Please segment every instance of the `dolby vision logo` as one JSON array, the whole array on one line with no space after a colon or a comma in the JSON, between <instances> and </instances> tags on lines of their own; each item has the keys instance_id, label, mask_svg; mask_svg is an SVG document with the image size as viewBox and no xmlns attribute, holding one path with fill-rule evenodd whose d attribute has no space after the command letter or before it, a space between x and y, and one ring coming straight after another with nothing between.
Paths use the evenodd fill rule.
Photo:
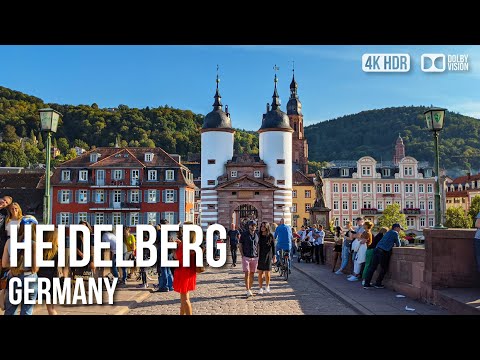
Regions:
<instances>
[{"instance_id":1,"label":"dolby vision logo","mask_svg":"<svg viewBox=\"0 0 480 360\"><path fill-rule=\"evenodd\" d=\"M444 72L446 69L446 58L445 54L422 54L421 57L421 70L424 72Z\"/></svg>"}]
</instances>

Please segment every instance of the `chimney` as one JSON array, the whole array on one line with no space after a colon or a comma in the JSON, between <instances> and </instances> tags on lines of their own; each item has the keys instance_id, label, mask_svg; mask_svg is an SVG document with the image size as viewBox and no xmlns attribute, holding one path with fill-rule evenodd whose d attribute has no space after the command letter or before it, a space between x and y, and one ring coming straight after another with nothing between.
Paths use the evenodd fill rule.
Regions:
<instances>
[{"instance_id":1,"label":"chimney","mask_svg":"<svg viewBox=\"0 0 480 360\"><path fill-rule=\"evenodd\" d=\"M270 105L271 104L267 103L266 108L266 109L267 114L270 110Z\"/></svg>"}]
</instances>

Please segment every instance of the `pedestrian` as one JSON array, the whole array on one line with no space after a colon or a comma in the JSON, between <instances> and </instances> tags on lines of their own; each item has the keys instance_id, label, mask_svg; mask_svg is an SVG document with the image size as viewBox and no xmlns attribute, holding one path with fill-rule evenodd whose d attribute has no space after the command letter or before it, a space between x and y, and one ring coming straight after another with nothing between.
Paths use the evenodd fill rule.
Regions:
<instances>
[{"instance_id":1,"label":"pedestrian","mask_svg":"<svg viewBox=\"0 0 480 360\"><path fill-rule=\"evenodd\" d=\"M37 298L38 290L37 273L38 269L36 265L36 248L35 244L36 234L36 226L38 222L35 217L27 215L27 216L22 217L18 234L18 242L24 242L25 226L31 226L32 246L32 262L30 266L26 266L24 262L24 251L20 249L17 253L17 267L11 267L8 273L8 283L13 278L17 278L21 283L15 282L14 283L12 291L15 293L22 292L23 288L28 295L33 304L25 304L22 296L22 301L18 304L13 304L10 302L8 293L10 289L7 286L7 291L5 303L5 310L4 315L14 315L20 306L20 315L33 315L34 305ZM2 263L5 268L10 266L10 238L5 245L4 251L2 257ZM27 283L26 279L30 280Z\"/></svg>"},{"instance_id":2,"label":"pedestrian","mask_svg":"<svg viewBox=\"0 0 480 360\"><path fill-rule=\"evenodd\" d=\"M191 250L189 255L190 257L190 266L184 266L183 249L183 242L189 240L191 244L195 242L195 232L190 232L190 239L184 239L182 230L181 228L177 235L177 248L175 252L175 256L179 262L179 265L175 272L175 276L173 280L173 287L174 291L180 293L180 315L192 315L193 311L189 293L196 289L196 278L195 251Z\"/></svg>"},{"instance_id":3,"label":"pedestrian","mask_svg":"<svg viewBox=\"0 0 480 360\"><path fill-rule=\"evenodd\" d=\"M325 233L323 229L323 225L319 224L317 230L313 232L314 242L314 248L316 260L316 263L319 264L321 263L323 266L325 263L323 247L324 249L324 241Z\"/></svg>"},{"instance_id":4,"label":"pedestrian","mask_svg":"<svg viewBox=\"0 0 480 360\"><path fill-rule=\"evenodd\" d=\"M93 260L93 252L90 251L90 255L89 262L86 266L77 268L78 267L70 267L71 276L70 274L71 279L75 279L77 277L93 277L94 275L95 268ZM76 250L77 257L75 257L79 260L83 259L84 255L84 246L91 247L91 240L90 236L85 242L84 240L82 232L77 232L76 244L75 244L77 251ZM92 236L93 232L91 225L86 221L80 221L78 225L82 225L86 226Z\"/></svg>"},{"instance_id":5,"label":"pedestrian","mask_svg":"<svg viewBox=\"0 0 480 360\"><path fill-rule=\"evenodd\" d=\"M284 218L281 218L280 225L276 228L275 232L274 237L277 241L276 246L276 256L277 262L281 262L281 251L287 251L289 256L288 259L288 263L289 273L291 273L291 258L290 252L292 245L292 237L293 239L291 227L285 224Z\"/></svg>"},{"instance_id":6,"label":"pedestrian","mask_svg":"<svg viewBox=\"0 0 480 360\"><path fill-rule=\"evenodd\" d=\"M476 217L475 226L477 229L474 239L475 252L477 265L477 271L480 272L480 212L479 212Z\"/></svg>"},{"instance_id":7,"label":"pedestrian","mask_svg":"<svg viewBox=\"0 0 480 360\"><path fill-rule=\"evenodd\" d=\"M112 261L112 265L111 270L113 277L118 279L119 275L118 273L118 269L116 263L116 254L117 250L116 245L116 238L115 234L111 231L105 231L102 237L102 242L111 244L110 245L110 258ZM123 284L121 283L123 282L119 281L119 285ZM122 251L121 248L120 251Z\"/></svg>"},{"instance_id":8,"label":"pedestrian","mask_svg":"<svg viewBox=\"0 0 480 360\"><path fill-rule=\"evenodd\" d=\"M236 229L236 226L233 222L231 225L231 229L229 230L227 234L227 238L229 239L230 248L232 259L232 267L236 267L237 258L237 254L238 242L240 238L240 231Z\"/></svg>"},{"instance_id":9,"label":"pedestrian","mask_svg":"<svg viewBox=\"0 0 480 360\"><path fill-rule=\"evenodd\" d=\"M4 250L5 245L7 241L6 224L6 220L8 216L9 212L7 208L13 201L12 197L8 196L4 196L0 198L0 255L2 255ZM3 266L0 259L0 276L3 277L3 272L2 268L7 266Z\"/></svg>"},{"instance_id":10,"label":"pedestrian","mask_svg":"<svg viewBox=\"0 0 480 360\"><path fill-rule=\"evenodd\" d=\"M375 248L384 235L388 230L388 228L386 227L382 227L379 232L373 239L372 243L368 246L366 255L366 259L364 269L362 275L363 280L363 284L361 285L364 285L365 281L371 261L373 257L373 253Z\"/></svg>"},{"instance_id":11,"label":"pedestrian","mask_svg":"<svg viewBox=\"0 0 480 360\"><path fill-rule=\"evenodd\" d=\"M58 231L56 227L55 230L44 233L43 243L50 243L52 247L43 249L43 260L52 260L54 264L54 267L40 267L37 273L39 279L44 278L48 279L51 285L49 289L50 299L50 304L46 304L46 300L44 297L43 301L45 301L47 310L49 315L57 315L57 311L55 309L55 305L53 302L53 278L58 276Z\"/></svg>"},{"instance_id":12,"label":"pedestrian","mask_svg":"<svg viewBox=\"0 0 480 360\"><path fill-rule=\"evenodd\" d=\"M369 221L365 221L363 225L364 230L361 234L359 239L357 239L352 245L352 249L356 250L355 251L354 264L354 269L352 274L346 279L349 281L358 281L363 271L363 267L365 263L366 258L366 254L368 246L372 243L373 237L371 231L373 223Z\"/></svg>"},{"instance_id":13,"label":"pedestrian","mask_svg":"<svg viewBox=\"0 0 480 360\"><path fill-rule=\"evenodd\" d=\"M364 288L368 289L372 287L371 282L374 273L379 264L381 268L379 275L376 280L375 288L383 289L384 287L382 283L384 277L388 269L389 252L391 251L394 245L400 247L399 231L403 229L400 224L396 223L392 225L392 229L387 232L382 238L379 242L374 250L373 258L365 279L365 283Z\"/></svg>"},{"instance_id":14,"label":"pedestrian","mask_svg":"<svg viewBox=\"0 0 480 360\"><path fill-rule=\"evenodd\" d=\"M13 202L13 203L9 205L7 209L8 213L7 218L5 222L5 228L7 236L7 241L9 237L10 238L12 230L12 226L16 226L17 228L17 232L18 234L18 230L20 222L20 221L23 216L22 210L20 206L17 202Z\"/></svg>"},{"instance_id":15,"label":"pedestrian","mask_svg":"<svg viewBox=\"0 0 480 360\"><path fill-rule=\"evenodd\" d=\"M136 251L136 239L134 235L130 233L130 229L127 225L125 228L124 226L124 242L126 246L126 251L124 254L124 260L134 260ZM128 275L123 275L123 279L126 280L126 277L127 278L131 279L133 272L134 274L136 269L135 267L131 267L126 271L128 271Z\"/></svg>"},{"instance_id":16,"label":"pedestrian","mask_svg":"<svg viewBox=\"0 0 480 360\"><path fill-rule=\"evenodd\" d=\"M258 262L257 266L258 274L259 290L259 294L263 294L263 275L265 275L265 292L270 293L270 281L272 266L272 262L275 262L275 242L273 236L270 231L270 226L268 222L262 222L260 226L259 239L259 243Z\"/></svg>"},{"instance_id":17,"label":"pedestrian","mask_svg":"<svg viewBox=\"0 0 480 360\"><path fill-rule=\"evenodd\" d=\"M342 253L343 249L343 229L339 226L337 226L335 230L335 234L334 241L335 243L333 251L334 253L332 272L335 272L335 268L336 266L337 260Z\"/></svg>"},{"instance_id":18,"label":"pedestrian","mask_svg":"<svg viewBox=\"0 0 480 360\"><path fill-rule=\"evenodd\" d=\"M157 289L153 292L166 292L173 291L173 285L174 279L173 272L173 268L162 266L161 259L161 225L159 225L157 233L157 260L158 268L157 266L158 278L158 286L156 286ZM168 253L168 259L173 261L173 253L171 253L169 248ZM162 225L166 225L168 221L164 220L160 220Z\"/></svg>"},{"instance_id":19,"label":"pedestrian","mask_svg":"<svg viewBox=\"0 0 480 360\"><path fill-rule=\"evenodd\" d=\"M140 278L142 282L141 284L136 287L138 288L148 288L147 278L146 273L145 267L141 267L139 268ZM149 239L149 234L150 233L146 232L144 234L144 242L147 242ZM145 252L144 255L144 260L148 259L148 256ZM156 260L159 261L159 258Z\"/></svg>"},{"instance_id":20,"label":"pedestrian","mask_svg":"<svg viewBox=\"0 0 480 360\"><path fill-rule=\"evenodd\" d=\"M247 292L246 294L247 298L253 296L252 288L254 280L254 275L257 268L258 260L258 249L259 237L256 231L257 227L257 223L254 221L250 221L248 225L248 230L242 233L239 243L240 245L240 253L242 256L242 268L243 268L245 284Z\"/></svg>"},{"instance_id":21,"label":"pedestrian","mask_svg":"<svg viewBox=\"0 0 480 360\"><path fill-rule=\"evenodd\" d=\"M342 254L341 256L342 260L340 268L334 273L338 275L342 275L344 271L348 265L350 258L351 249L351 245L353 241L353 227L351 222L347 220L346 227L346 231L344 235L344 238L342 248Z\"/></svg>"}]
</instances>

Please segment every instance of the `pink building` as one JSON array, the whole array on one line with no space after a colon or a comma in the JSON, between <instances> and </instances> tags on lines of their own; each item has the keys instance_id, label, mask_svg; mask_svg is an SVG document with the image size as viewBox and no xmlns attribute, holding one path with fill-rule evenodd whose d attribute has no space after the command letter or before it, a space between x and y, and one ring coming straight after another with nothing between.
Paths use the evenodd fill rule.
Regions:
<instances>
[{"instance_id":1,"label":"pink building","mask_svg":"<svg viewBox=\"0 0 480 360\"><path fill-rule=\"evenodd\" d=\"M402 211L406 214L408 229L419 231L424 228L434 226L434 186L435 180L432 167L426 162L419 162L415 158L405 155L403 141L399 135L396 143L394 161L377 162L373 157L365 156L356 161L348 161L342 160L330 162L331 166L323 170L323 176L326 206L332 209L331 218L335 219L336 225L345 226L347 221L352 220L360 216L375 223L388 205L395 203L400 204Z\"/></svg>"}]
</instances>

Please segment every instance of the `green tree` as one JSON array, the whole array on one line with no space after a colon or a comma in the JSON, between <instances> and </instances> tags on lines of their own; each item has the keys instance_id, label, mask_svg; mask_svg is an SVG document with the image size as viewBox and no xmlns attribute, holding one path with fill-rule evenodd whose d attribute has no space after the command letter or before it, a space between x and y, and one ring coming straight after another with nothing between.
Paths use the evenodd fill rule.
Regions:
<instances>
[{"instance_id":1,"label":"green tree","mask_svg":"<svg viewBox=\"0 0 480 360\"><path fill-rule=\"evenodd\" d=\"M37 142L37 141L33 128L30 132L30 140L32 144L36 144Z\"/></svg>"},{"instance_id":2,"label":"green tree","mask_svg":"<svg viewBox=\"0 0 480 360\"><path fill-rule=\"evenodd\" d=\"M471 227L475 227L475 222L477 214L479 214L480 210L480 196L478 195L477 195L472 199L471 203L470 208L468 212L469 215L473 221Z\"/></svg>"},{"instance_id":3,"label":"green tree","mask_svg":"<svg viewBox=\"0 0 480 360\"><path fill-rule=\"evenodd\" d=\"M2 142L0 145L0 165L10 167L24 167L28 166L28 160L26 155L24 151L19 142L14 143L10 143Z\"/></svg>"},{"instance_id":4,"label":"green tree","mask_svg":"<svg viewBox=\"0 0 480 360\"><path fill-rule=\"evenodd\" d=\"M15 130L15 127L11 125L6 125L3 132L3 141L9 143L17 142L18 141L18 137Z\"/></svg>"},{"instance_id":5,"label":"green tree","mask_svg":"<svg viewBox=\"0 0 480 360\"><path fill-rule=\"evenodd\" d=\"M98 110L99 107L98 106L96 103L93 103L91 106L92 109Z\"/></svg>"},{"instance_id":6,"label":"green tree","mask_svg":"<svg viewBox=\"0 0 480 360\"><path fill-rule=\"evenodd\" d=\"M44 145L41 133L40 131L38 137L38 142L37 146L39 150L43 150L45 146Z\"/></svg>"},{"instance_id":7,"label":"green tree","mask_svg":"<svg viewBox=\"0 0 480 360\"><path fill-rule=\"evenodd\" d=\"M383 214L379 217L378 222L378 226L381 227L385 226L390 229L394 223L398 223L404 228L406 228L406 218L405 214L401 213L400 204L394 203L395 204L388 205L383 212Z\"/></svg>"},{"instance_id":8,"label":"green tree","mask_svg":"<svg viewBox=\"0 0 480 360\"><path fill-rule=\"evenodd\" d=\"M318 170L320 170L328 166L328 162L324 161L320 162L314 161L308 161L308 172L310 173L314 173Z\"/></svg>"},{"instance_id":9,"label":"green tree","mask_svg":"<svg viewBox=\"0 0 480 360\"><path fill-rule=\"evenodd\" d=\"M65 138L63 137L58 139L58 147L62 154L67 154L70 148L68 140Z\"/></svg>"},{"instance_id":10,"label":"green tree","mask_svg":"<svg viewBox=\"0 0 480 360\"><path fill-rule=\"evenodd\" d=\"M54 148L58 148L57 141L58 140L54 137L53 136L52 145Z\"/></svg>"},{"instance_id":11,"label":"green tree","mask_svg":"<svg viewBox=\"0 0 480 360\"><path fill-rule=\"evenodd\" d=\"M470 215L466 214L462 207L451 207L447 209L446 214L446 220L445 225L450 228L470 228L471 224L471 220Z\"/></svg>"}]
</instances>

